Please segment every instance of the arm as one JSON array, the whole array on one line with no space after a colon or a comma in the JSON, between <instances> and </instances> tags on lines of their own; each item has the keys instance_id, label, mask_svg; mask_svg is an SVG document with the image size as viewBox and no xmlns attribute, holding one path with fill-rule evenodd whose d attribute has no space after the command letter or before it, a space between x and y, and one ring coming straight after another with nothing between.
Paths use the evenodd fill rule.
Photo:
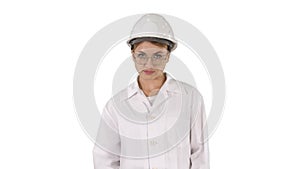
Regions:
<instances>
[{"instance_id":1,"label":"arm","mask_svg":"<svg viewBox=\"0 0 300 169\"><path fill-rule=\"evenodd\" d=\"M205 124L206 118L205 112L205 108L203 98L199 92L196 92L193 108L192 123L191 132L190 130L191 146L191 158L190 156L191 164L191 169L209 169L209 150L208 141L207 128L207 124Z\"/></svg>"},{"instance_id":2,"label":"arm","mask_svg":"<svg viewBox=\"0 0 300 169\"><path fill-rule=\"evenodd\" d=\"M102 114L97 136L97 137L93 150L93 155L94 169L119 169L120 167L120 156L118 155L120 151L120 139L117 125L115 116L114 119L112 115L108 110L110 109L107 104ZM108 151L107 151L105 149L110 150ZM108 152L110 151L114 153Z\"/></svg>"}]
</instances>

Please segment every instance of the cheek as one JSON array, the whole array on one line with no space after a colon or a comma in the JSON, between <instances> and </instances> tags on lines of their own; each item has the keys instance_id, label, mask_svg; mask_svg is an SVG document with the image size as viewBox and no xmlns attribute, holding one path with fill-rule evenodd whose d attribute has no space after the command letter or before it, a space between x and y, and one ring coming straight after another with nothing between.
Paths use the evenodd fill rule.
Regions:
<instances>
[{"instance_id":1,"label":"cheek","mask_svg":"<svg viewBox=\"0 0 300 169\"><path fill-rule=\"evenodd\" d=\"M140 72L145 68L141 65L139 65L135 63L135 67L138 72Z\"/></svg>"},{"instance_id":2,"label":"cheek","mask_svg":"<svg viewBox=\"0 0 300 169\"><path fill-rule=\"evenodd\" d=\"M162 70L164 70L166 65L166 63L162 63L162 64L155 66L155 69Z\"/></svg>"}]
</instances>

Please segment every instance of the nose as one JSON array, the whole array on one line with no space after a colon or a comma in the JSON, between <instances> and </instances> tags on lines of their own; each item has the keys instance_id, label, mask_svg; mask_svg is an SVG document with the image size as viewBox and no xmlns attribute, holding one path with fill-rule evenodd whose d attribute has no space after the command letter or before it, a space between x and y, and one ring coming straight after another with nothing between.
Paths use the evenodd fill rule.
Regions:
<instances>
[{"instance_id":1,"label":"nose","mask_svg":"<svg viewBox=\"0 0 300 169\"><path fill-rule=\"evenodd\" d=\"M151 68L153 67L153 65L151 57L148 57L146 62L145 65L146 67Z\"/></svg>"}]
</instances>

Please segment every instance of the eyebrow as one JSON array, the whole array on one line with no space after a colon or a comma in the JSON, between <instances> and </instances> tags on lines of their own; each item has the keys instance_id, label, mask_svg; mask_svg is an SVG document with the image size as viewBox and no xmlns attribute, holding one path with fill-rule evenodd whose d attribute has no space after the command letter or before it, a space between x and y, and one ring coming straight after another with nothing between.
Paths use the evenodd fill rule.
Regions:
<instances>
[{"instance_id":1,"label":"eyebrow","mask_svg":"<svg viewBox=\"0 0 300 169\"><path fill-rule=\"evenodd\" d=\"M165 52L159 51L157 52L156 52L153 54L163 53ZM142 51L138 51L136 52L141 53L146 54L146 53Z\"/></svg>"},{"instance_id":2,"label":"eyebrow","mask_svg":"<svg viewBox=\"0 0 300 169\"><path fill-rule=\"evenodd\" d=\"M136 52L145 54L145 52L139 51Z\"/></svg>"}]
</instances>

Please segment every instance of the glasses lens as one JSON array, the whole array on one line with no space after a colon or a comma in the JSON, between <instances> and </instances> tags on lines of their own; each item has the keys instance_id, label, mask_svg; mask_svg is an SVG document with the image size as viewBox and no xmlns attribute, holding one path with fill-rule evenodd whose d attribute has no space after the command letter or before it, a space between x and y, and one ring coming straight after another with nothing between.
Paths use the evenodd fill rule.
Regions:
<instances>
[{"instance_id":1,"label":"glasses lens","mask_svg":"<svg viewBox=\"0 0 300 169\"><path fill-rule=\"evenodd\" d=\"M165 61L167 57L167 53L157 53L153 55L152 54L151 61L153 65L156 65L163 64ZM134 56L137 64L141 64L142 65L146 64L149 58L149 56L144 53L134 53Z\"/></svg>"}]
</instances>

